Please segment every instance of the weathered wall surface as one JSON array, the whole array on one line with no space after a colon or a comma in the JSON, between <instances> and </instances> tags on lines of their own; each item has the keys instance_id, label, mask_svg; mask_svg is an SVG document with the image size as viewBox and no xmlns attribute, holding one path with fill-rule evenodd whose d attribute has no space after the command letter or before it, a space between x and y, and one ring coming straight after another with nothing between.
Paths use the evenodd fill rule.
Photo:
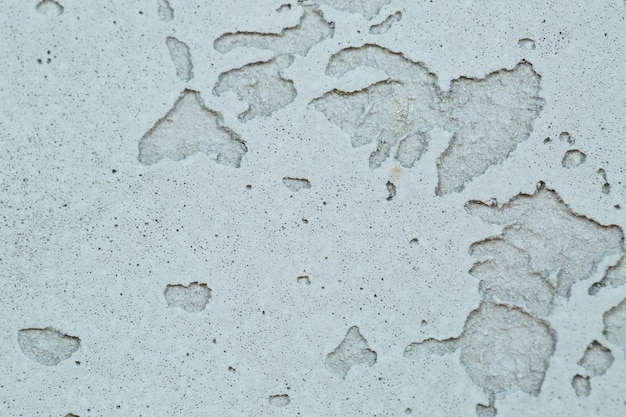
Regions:
<instances>
[{"instance_id":1,"label":"weathered wall surface","mask_svg":"<svg viewBox=\"0 0 626 417\"><path fill-rule=\"evenodd\" d=\"M173 0L88 1L68 0L9 0L1 9L0 146L0 286L5 300L0 306L0 415L13 416L438 416L626 416L626 88L626 4L622 1L485 1L333 0L208 2Z\"/></svg>"}]
</instances>

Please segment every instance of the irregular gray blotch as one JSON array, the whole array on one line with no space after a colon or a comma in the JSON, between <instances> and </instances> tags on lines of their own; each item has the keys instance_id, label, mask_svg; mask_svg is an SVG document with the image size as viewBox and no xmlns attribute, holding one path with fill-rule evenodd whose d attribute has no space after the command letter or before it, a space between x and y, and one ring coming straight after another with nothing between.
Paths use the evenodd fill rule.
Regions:
<instances>
[{"instance_id":1,"label":"irregular gray blotch","mask_svg":"<svg viewBox=\"0 0 626 417\"><path fill-rule=\"evenodd\" d=\"M246 101L249 105L248 109L238 116L244 123L258 116L267 117L292 102L297 94L293 81L283 78L282 71L293 63L293 55L280 55L270 60L248 64L242 67L225 72L219 75L218 80L213 89L213 93L219 96L229 91L234 92L240 100Z\"/></svg>"},{"instance_id":2,"label":"irregular gray blotch","mask_svg":"<svg viewBox=\"0 0 626 417\"><path fill-rule=\"evenodd\" d=\"M23 353L29 358L41 364L49 366L55 366L63 360L68 359L80 346L80 340L78 337L67 335L58 330L49 327L44 329L32 328L22 329L18 331L18 343Z\"/></svg>"},{"instance_id":3,"label":"irregular gray blotch","mask_svg":"<svg viewBox=\"0 0 626 417\"><path fill-rule=\"evenodd\" d=\"M162 21L168 22L172 20L174 16L174 12L168 1L169 0L158 0L158 14Z\"/></svg>"},{"instance_id":4,"label":"irregular gray blotch","mask_svg":"<svg viewBox=\"0 0 626 417\"><path fill-rule=\"evenodd\" d=\"M394 23L399 22L402 18L402 12L398 11L390 15L384 20L380 24L372 25L369 29L369 34L382 34L386 32L391 28Z\"/></svg>"},{"instance_id":5,"label":"irregular gray blotch","mask_svg":"<svg viewBox=\"0 0 626 417\"><path fill-rule=\"evenodd\" d=\"M415 132L417 133L408 135L399 141L395 158L404 168L412 168L416 162L420 160L424 152L426 151L429 138L424 132Z\"/></svg>"},{"instance_id":6,"label":"irregular gray blotch","mask_svg":"<svg viewBox=\"0 0 626 417\"><path fill-rule=\"evenodd\" d=\"M311 285L311 281L309 277L309 276L304 275L302 276L297 277L297 282L302 285Z\"/></svg>"},{"instance_id":7,"label":"irregular gray blotch","mask_svg":"<svg viewBox=\"0 0 626 417\"><path fill-rule=\"evenodd\" d=\"M620 227L613 225L606 226L584 216L576 214L566 205L555 191L547 188L542 181L533 195L520 194L503 205L473 201L468 202L465 207L469 214L476 215L487 222L504 226L499 238L474 243L471 250L472 254L481 259L469 273L485 281L494 292L499 290L493 287L509 285L510 289L503 288L500 294L494 294L500 301L517 305L539 315L545 315L550 311L548 300L552 299L552 294L568 298L574 283L588 278L595 272L598 265L605 257L623 252L624 234Z\"/></svg>"},{"instance_id":8,"label":"irregular gray blotch","mask_svg":"<svg viewBox=\"0 0 626 417\"><path fill-rule=\"evenodd\" d=\"M204 310L211 297L211 289L204 283L193 282L186 286L179 284L168 284L164 292L164 295L168 305L168 307L180 307L188 312L198 312Z\"/></svg>"},{"instance_id":9,"label":"irregular gray blotch","mask_svg":"<svg viewBox=\"0 0 626 417\"><path fill-rule=\"evenodd\" d=\"M437 160L438 178L437 195L462 191L467 183L484 172L492 165L502 163L519 143L529 138L533 122L543 106L544 100L539 97L540 77L528 62L523 61L510 70L505 69L494 72L481 79L460 78L452 81L449 91L445 92L439 88L437 78L423 63L413 61L400 54L376 45L367 45L343 49L331 57L326 69L326 74L338 78L359 67L369 67L384 71L388 78L356 91L331 90L310 103L350 136L353 148L374 142L378 146L370 157L370 169L377 169L392 153L392 149L398 145L395 157L404 167L412 167L425 151L429 140L428 132L436 126L453 133L448 146Z\"/></svg>"},{"instance_id":10,"label":"irregular gray blotch","mask_svg":"<svg viewBox=\"0 0 626 417\"><path fill-rule=\"evenodd\" d=\"M312 3L318 5L328 5L338 10L345 11L350 13L361 14L365 19L370 20L378 14L384 5L389 4L392 0L310 0L299 0L300 5L305 1L309 4Z\"/></svg>"},{"instance_id":11,"label":"irregular gray blotch","mask_svg":"<svg viewBox=\"0 0 626 417\"><path fill-rule=\"evenodd\" d=\"M562 166L566 168L574 168L579 166L586 161L586 155L582 152L576 149L572 150L568 150L565 154L562 160Z\"/></svg>"},{"instance_id":12,"label":"irregular gray blotch","mask_svg":"<svg viewBox=\"0 0 626 417\"><path fill-rule=\"evenodd\" d=\"M293 192L296 192L305 189L311 189L311 184L309 180L304 178L284 177L282 180L284 185Z\"/></svg>"},{"instance_id":13,"label":"irregular gray blotch","mask_svg":"<svg viewBox=\"0 0 626 417\"><path fill-rule=\"evenodd\" d=\"M614 361L614 358L610 349L604 347L601 343L596 340L594 340L587 348L578 363L582 367L589 373L589 376L594 376L603 375L610 367Z\"/></svg>"},{"instance_id":14,"label":"irregular gray blotch","mask_svg":"<svg viewBox=\"0 0 626 417\"><path fill-rule=\"evenodd\" d=\"M484 389L490 397L490 404L486 406L478 404L477 409L478 415L495 415L495 409L491 395L501 396L516 389L535 396L539 394L556 342L556 334L547 322L536 318L518 308L483 302L478 309L471 312L465 323L463 333L457 338L443 340L429 339L411 344L406 348L404 356L410 359L420 359L433 354L440 355L447 354L459 348L461 352L460 359L461 363L466 369L472 381Z\"/></svg>"},{"instance_id":15,"label":"irregular gray blotch","mask_svg":"<svg viewBox=\"0 0 626 417\"><path fill-rule=\"evenodd\" d=\"M596 295L602 287L609 286L615 288L620 286L626 284L626 251L624 253L615 265L609 267L605 275L602 280L594 284L590 287L588 291L590 295Z\"/></svg>"},{"instance_id":16,"label":"irregular gray blotch","mask_svg":"<svg viewBox=\"0 0 626 417\"><path fill-rule=\"evenodd\" d=\"M439 158L437 165L439 173L438 194L462 191L467 183L473 178L482 174L492 165L499 164L511 154L518 144L528 139L534 122L544 105L544 99L539 96L541 78L533 69L530 63L523 61L510 70L504 69L493 72L481 79L477 79L462 77L452 81L449 92L441 94L440 111L446 114L444 128L454 134L446 149Z\"/></svg>"},{"instance_id":17,"label":"irregular gray blotch","mask_svg":"<svg viewBox=\"0 0 626 417\"><path fill-rule=\"evenodd\" d=\"M60 16L64 11L64 7L59 3L53 0L41 0L35 7L36 10L47 17L53 17Z\"/></svg>"},{"instance_id":18,"label":"irregular gray blotch","mask_svg":"<svg viewBox=\"0 0 626 417\"><path fill-rule=\"evenodd\" d=\"M611 185L608 181L606 172L604 169L600 168L597 172L602 178L603 185L601 190L603 194L610 194Z\"/></svg>"},{"instance_id":19,"label":"irregular gray blotch","mask_svg":"<svg viewBox=\"0 0 626 417\"><path fill-rule=\"evenodd\" d=\"M575 144L575 140L569 133L569 132L564 131L559 134L559 140L562 142L566 142L570 145L574 145Z\"/></svg>"},{"instance_id":20,"label":"irregular gray blotch","mask_svg":"<svg viewBox=\"0 0 626 417\"><path fill-rule=\"evenodd\" d=\"M405 351L405 358L420 359L432 355L443 355L460 348L460 360L472 380L484 389L490 399L488 405L478 404L475 412L480 416L496 416L495 399L517 389L532 395L539 395L556 342L556 333L548 322L541 318L550 314L555 296L569 297L572 285L591 276L601 261L617 251L623 251L623 232L618 226L603 226L593 220L574 213L560 198L556 192L539 183L535 194L519 194L506 203L470 201L464 206L469 214L476 215L485 221L503 226L501 234L472 244L469 253L478 259L468 273L480 280L479 288L482 299L480 307L469 314L460 337L443 340L429 339L410 344ZM579 364L593 374L600 374L606 371L612 362L610 351L596 342L591 344ZM621 319L613 319L615 313L605 314L605 334L613 336L626 328L626 299ZM574 383L583 393L585 381L576 379Z\"/></svg>"},{"instance_id":21,"label":"irregular gray blotch","mask_svg":"<svg viewBox=\"0 0 626 417\"><path fill-rule=\"evenodd\" d=\"M280 34L247 32L228 33L221 36L214 41L214 48L221 53L227 53L238 47L247 47L271 50L277 55L293 54L304 55L309 51L312 46L334 35L334 23L325 20L323 15L320 11L313 7L307 6L303 6L303 14L298 25L282 30Z\"/></svg>"},{"instance_id":22,"label":"irregular gray blotch","mask_svg":"<svg viewBox=\"0 0 626 417\"><path fill-rule=\"evenodd\" d=\"M190 81L193 77L193 66L189 48L187 44L171 36L166 39L166 44L175 67L177 76L184 81Z\"/></svg>"},{"instance_id":23,"label":"irregular gray blotch","mask_svg":"<svg viewBox=\"0 0 626 417\"><path fill-rule=\"evenodd\" d=\"M395 196L397 191L396 190L396 186L391 181L387 181L386 186L388 192L387 201L391 201Z\"/></svg>"},{"instance_id":24,"label":"irregular gray blotch","mask_svg":"<svg viewBox=\"0 0 626 417\"><path fill-rule=\"evenodd\" d=\"M626 354L626 298L617 305L603 314L603 325L604 323L603 333L604 337L610 342L624 349Z\"/></svg>"},{"instance_id":25,"label":"irregular gray blotch","mask_svg":"<svg viewBox=\"0 0 626 417\"><path fill-rule=\"evenodd\" d=\"M337 347L334 351L328 354L325 363L327 369L333 373L344 379L351 368L356 365L363 365L372 366L376 363L377 357L376 352L370 349L366 339L361 335L357 326L352 326L344 339Z\"/></svg>"},{"instance_id":26,"label":"irregular gray blotch","mask_svg":"<svg viewBox=\"0 0 626 417\"><path fill-rule=\"evenodd\" d=\"M470 253L473 257L481 259L474 264L469 273L480 280L479 289L483 300L498 303L504 303L520 307L532 314L539 317L548 315L551 311L556 290L553 284L543 275L533 269L530 255L501 237L497 237L474 243L470 248Z\"/></svg>"},{"instance_id":27,"label":"irregular gray blotch","mask_svg":"<svg viewBox=\"0 0 626 417\"><path fill-rule=\"evenodd\" d=\"M273 395L268 398L268 401L270 405L277 407L283 407L287 406L290 402L290 398L289 395L285 394L281 394L277 395Z\"/></svg>"},{"instance_id":28,"label":"irregular gray blotch","mask_svg":"<svg viewBox=\"0 0 626 417\"><path fill-rule=\"evenodd\" d=\"M220 114L205 107L198 92L193 90L185 89L171 110L150 129L141 139L139 143L139 161L144 164L153 164L166 157L177 161L199 152L204 153L220 164L239 168L242 157L247 151L245 144L236 133L223 125L223 119Z\"/></svg>"},{"instance_id":29,"label":"irregular gray blotch","mask_svg":"<svg viewBox=\"0 0 626 417\"><path fill-rule=\"evenodd\" d=\"M536 46L535 41L529 38L523 38L518 41L518 46L521 48L529 50L534 50Z\"/></svg>"},{"instance_id":30,"label":"irregular gray blotch","mask_svg":"<svg viewBox=\"0 0 626 417\"><path fill-rule=\"evenodd\" d=\"M588 376L584 376L577 374L572 379L572 387L574 388L575 392L578 397L589 397L591 390L590 379Z\"/></svg>"}]
</instances>

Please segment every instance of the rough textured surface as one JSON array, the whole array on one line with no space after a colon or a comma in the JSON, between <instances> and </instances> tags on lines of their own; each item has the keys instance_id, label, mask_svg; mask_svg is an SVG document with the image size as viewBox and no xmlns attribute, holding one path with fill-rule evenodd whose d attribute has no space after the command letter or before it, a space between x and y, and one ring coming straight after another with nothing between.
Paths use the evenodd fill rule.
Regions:
<instances>
[{"instance_id":1,"label":"rough textured surface","mask_svg":"<svg viewBox=\"0 0 626 417\"><path fill-rule=\"evenodd\" d=\"M166 39L166 44L175 67L177 76L183 81L190 81L193 77L193 66L188 45L174 37L171 36Z\"/></svg>"},{"instance_id":2,"label":"rough textured surface","mask_svg":"<svg viewBox=\"0 0 626 417\"><path fill-rule=\"evenodd\" d=\"M590 295L596 295L599 291L603 287L607 286L615 288L626 284L626 252L619 260L616 264L609 267L606 273L602 279L591 286L588 291Z\"/></svg>"},{"instance_id":3,"label":"rough textured surface","mask_svg":"<svg viewBox=\"0 0 626 417\"><path fill-rule=\"evenodd\" d=\"M572 382L572 386L575 391L576 395L580 397L587 397L591 394L591 389L590 380L588 376L583 376L578 374L573 377Z\"/></svg>"},{"instance_id":4,"label":"rough textured surface","mask_svg":"<svg viewBox=\"0 0 626 417\"><path fill-rule=\"evenodd\" d=\"M221 115L205 107L197 91L185 90L168 113L153 126L141 139L139 143L139 161L144 164L153 164L166 157L177 161L199 152L204 153L221 165L239 167L241 159L248 149L238 135L223 125Z\"/></svg>"},{"instance_id":5,"label":"rough textured surface","mask_svg":"<svg viewBox=\"0 0 626 417\"><path fill-rule=\"evenodd\" d=\"M63 6L59 3L53 0L42 0L36 5L35 9L40 13L48 17L54 17L59 16L63 14L64 10Z\"/></svg>"},{"instance_id":6,"label":"rough textured surface","mask_svg":"<svg viewBox=\"0 0 626 417\"><path fill-rule=\"evenodd\" d=\"M427 147L427 133L434 125L441 124L439 112L434 108L434 102L437 92L436 77L422 64L408 60L404 56L376 45L366 45L359 48L347 48L332 56L326 69L326 73L334 77L339 77L361 66L368 66L385 71L390 76L388 80L375 83L361 90L350 92L335 89L316 99L312 103L315 108L321 112L333 123L350 135L353 147L359 147L374 142L377 146L370 156L369 164L371 169L376 169L390 156L392 149L401 143L394 155L406 167L410 167L419 159Z\"/></svg>"},{"instance_id":7,"label":"rough textured surface","mask_svg":"<svg viewBox=\"0 0 626 417\"><path fill-rule=\"evenodd\" d=\"M347 48L333 55L326 69L328 75L339 77L359 67L371 67L384 71L388 76L387 80L375 83L361 90L349 92L334 89L311 103L330 120L350 135L354 148L374 142L378 145L370 157L370 169L378 169L390 155L392 149L400 142L394 157L406 168L412 167L427 149L429 131L436 127L442 127L453 134L448 145L437 161L439 177L437 194L463 191L466 183L485 172L489 167L506 159L517 145L529 137L534 119L538 116L545 100L539 97L540 77L528 62L521 62L511 70L498 70L481 79L460 78L453 80L448 91L439 89L437 77L422 63L411 61L404 56L376 45L366 45L358 48Z\"/></svg>"},{"instance_id":8,"label":"rough textured surface","mask_svg":"<svg viewBox=\"0 0 626 417\"><path fill-rule=\"evenodd\" d=\"M238 47L246 47L272 50L276 55L291 54L305 55L313 45L333 36L334 32L334 27L333 23L325 20L323 14L315 8L310 6L304 6L302 16L298 25L284 29L279 34L246 32L231 33L225 34L216 39L214 43L214 48L222 53L226 53Z\"/></svg>"},{"instance_id":9,"label":"rough textured surface","mask_svg":"<svg viewBox=\"0 0 626 417\"><path fill-rule=\"evenodd\" d=\"M158 4L158 14L161 19L165 22L167 22L171 21L174 17L174 11L172 7L170 5L168 0L157 0Z\"/></svg>"},{"instance_id":10,"label":"rough textured surface","mask_svg":"<svg viewBox=\"0 0 626 417\"><path fill-rule=\"evenodd\" d=\"M520 309L489 303L484 303L469 315L459 338L439 341L432 339L410 344L405 350L404 356L410 359L419 359L433 354L440 355L452 352L457 348L461 349L460 361L473 381L487 392L500 396L514 390L519 390L537 396L540 392L549 364L549 360L554 352L556 341L556 334L547 322L537 319ZM479 415L489 412L496 412L491 398L489 406L478 405L477 411Z\"/></svg>"},{"instance_id":11,"label":"rough textured surface","mask_svg":"<svg viewBox=\"0 0 626 417\"><path fill-rule=\"evenodd\" d=\"M370 20L377 15L383 6L390 3L392 0L312 0L311 2L320 5L328 5L339 10L360 14L368 20ZM305 0L299 0L300 3L304 3ZM308 0L307 3L310 3Z\"/></svg>"},{"instance_id":12,"label":"rough textured surface","mask_svg":"<svg viewBox=\"0 0 626 417\"><path fill-rule=\"evenodd\" d=\"M282 180L284 185L290 190L296 192L302 190L311 188L311 184L309 180L302 178L284 177Z\"/></svg>"},{"instance_id":13,"label":"rough textured surface","mask_svg":"<svg viewBox=\"0 0 626 417\"><path fill-rule=\"evenodd\" d=\"M268 117L278 110L286 106L294 100L297 94L296 90L293 85L293 81L283 78L282 71L294 61L290 55L282 55L268 61L252 63L236 69L220 74L213 91L218 96L230 91L234 92L240 100L247 101L249 108L238 116L242 121L248 121L258 116Z\"/></svg>"},{"instance_id":14,"label":"rough textured surface","mask_svg":"<svg viewBox=\"0 0 626 417\"><path fill-rule=\"evenodd\" d=\"M372 366L376 363L377 355L368 345L367 340L360 334L358 326L352 326L341 343L337 347L337 348L327 355L325 363L327 369L341 378L345 379L348 372L354 365L361 365Z\"/></svg>"},{"instance_id":15,"label":"rough textured surface","mask_svg":"<svg viewBox=\"0 0 626 417\"><path fill-rule=\"evenodd\" d=\"M400 21L402 17L402 12L398 11L386 17L381 23L370 26L369 30L370 34L381 34L386 32L391 29L394 23Z\"/></svg>"},{"instance_id":16,"label":"rough textured surface","mask_svg":"<svg viewBox=\"0 0 626 417\"><path fill-rule=\"evenodd\" d=\"M620 227L613 225L606 226L573 212L561 199L557 193L540 183L534 195L520 194L502 206L495 203L488 204L473 201L466 204L466 211L488 222L504 226L502 233L498 239L475 244L471 250L479 256L486 250L485 245L494 246L506 257L510 257L510 251L518 251L519 255L513 257L515 262L527 263L525 274L533 274L541 279L528 280L523 278L519 280L522 285L531 285L537 294L532 302L537 306L545 305L552 286L557 295L568 297L572 287L578 281L589 278L596 270L597 265L607 256L623 251L624 235ZM474 274L479 278L497 275L500 268L510 269L507 259L500 260L496 257L485 266L479 264L475 265ZM526 289L519 288L517 296L528 297L533 295ZM506 248L507 244L513 248Z\"/></svg>"},{"instance_id":17,"label":"rough textured surface","mask_svg":"<svg viewBox=\"0 0 626 417\"><path fill-rule=\"evenodd\" d=\"M529 63L521 62L511 70L498 70L481 79L460 78L452 81L450 90L444 94L439 108L447 114L445 128L455 133L448 146L438 161L439 180L437 189L438 193L443 194L453 191L461 191L471 179L484 173L490 166L500 163L511 154L518 144L529 138L534 119L539 115L545 101L539 96L540 86L540 77Z\"/></svg>"},{"instance_id":18,"label":"rough textured surface","mask_svg":"<svg viewBox=\"0 0 626 417\"><path fill-rule=\"evenodd\" d=\"M605 347L598 341L594 340L587 348L578 363L582 367L588 372L589 376L603 375L611 366L614 360L611 350Z\"/></svg>"},{"instance_id":19,"label":"rough textured surface","mask_svg":"<svg viewBox=\"0 0 626 417\"><path fill-rule=\"evenodd\" d=\"M574 168L584 163L586 159L586 155L582 152L578 150L570 150L565 153L562 162L563 167L568 168Z\"/></svg>"},{"instance_id":20,"label":"rough textured surface","mask_svg":"<svg viewBox=\"0 0 626 417\"><path fill-rule=\"evenodd\" d=\"M169 307L180 307L186 311L191 312L198 312L204 310L211 297L211 289L204 283L193 282L186 286L179 284L168 284L164 291L164 296Z\"/></svg>"},{"instance_id":21,"label":"rough textured surface","mask_svg":"<svg viewBox=\"0 0 626 417\"><path fill-rule=\"evenodd\" d=\"M268 400L269 404L275 407L284 407L288 405L290 401L289 395L285 394L280 394L278 395L273 395L268 398Z\"/></svg>"},{"instance_id":22,"label":"rough textured surface","mask_svg":"<svg viewBox=\"0 0 626 417\"><path fill-rule=\"evenodd\" d=\"M30 328L19 330L17 339L22 352L29 358L43 365L52 366L58 365L62 361L68 359L80 346L80 338L65 334L58 330L49 327L44 329Z\"/></svg>"},{"instance_id":23,"label":"rough textured surface","mask_svg":"<svg viewBox=\"0 0 626 417\"><path fill-rule=\"evenodd\" d=\"M621 303L607 311L603 316L603 321L604 325L603 334L607 340L616 345L621 347L626 351L626 298Z\"/></svg>"},{"instance_id":24,"label":"rough textured surface","mask_svg":"<svg viewBox=\"0 0 626 417\"><path fill-rule=\"evenodd\" d=\"M489 397L488 405L478 404L476 410L479 416L496 415L495 398L516 389L538 397L557 341L557 333L544 318L551 314L555 297L569 297L573 286L576 282L590 277L604 258L623 249L623 232L618 226L603 226L590 219L574 214L554 191L539 183L534 194L519 194L503 205L471 201L465 205L467 212L488 222L503 226L502 234L471 244L470 254L478 260L468 272L480 280L479 289L483 301L480 308L472 312L466 320L463 332L459 338L443 340L429 339L410 344L405 350L404 356L411 359L422 359L431 355L444 355L461 347L461 362L474 382L483 388ZM578 363L592 376L604 374L614 359L609 349L594 340ZM589 388L589 380L574 377L572 384L578 396L586 396L585 387Z\"/></svg>"}]
</instances>

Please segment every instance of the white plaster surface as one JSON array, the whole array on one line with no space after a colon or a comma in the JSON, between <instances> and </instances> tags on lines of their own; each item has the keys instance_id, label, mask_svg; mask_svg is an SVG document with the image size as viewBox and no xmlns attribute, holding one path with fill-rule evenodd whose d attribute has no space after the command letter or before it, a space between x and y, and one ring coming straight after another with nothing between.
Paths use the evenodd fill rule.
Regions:
<instances>
[{"instance_id":1,"label":"white plaster surface","mask_svg":"<svg viewBox=\"0 0 626 417\"><path fill-rule=\"evenodd\" d=\"M193 0L5 0L0 11L0 291L0 416L514 416L626 416L626 83L626 3L622 1L480 1L338 0L205 2Z\"/></svg>"}]
</instances>

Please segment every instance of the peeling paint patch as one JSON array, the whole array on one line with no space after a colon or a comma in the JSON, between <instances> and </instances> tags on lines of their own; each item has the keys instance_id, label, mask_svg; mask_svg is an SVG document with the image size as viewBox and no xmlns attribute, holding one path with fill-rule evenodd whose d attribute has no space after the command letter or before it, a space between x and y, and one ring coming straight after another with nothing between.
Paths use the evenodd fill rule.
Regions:
<instances>
[{"instance_id":1,"label":"peeling paint patch","mask_svg":"<svg viewBox=\"0 0 626 417\"><path fill-rule=\"evenodd\" d=\"M284 29L279 34L269 33L243 32L229 33L220 36L214 42L214 48L221 53L226 53L240 47L246 47L271 50L277 55L293 54L302 55L306 55L312 46L334 36L334 24L326 20L321 12L313 7L307 6L303 6L303 14L298 25Z\"/></svg>"},{"instance_id":2,"label":"peeling paint patch","mask_svg":"<svg viewBox=\"0 0 626 417\"><path fill-rule=\"evenodd\" d=\"M204 283L193 282L186 286L179 284L168 284L164 292L164 296L169 307L180 307L188 312L198 312L204 310L211 297L211 289Z\"/></svg>"},{"instance_id":3,"label":"peeling paint patch","mask_svg":"<svg viewBox=\"0 0 626 417\"><path fill-rule=\"evenodd\" d=\"M220 114L205 107L197 91L186 89L165 116L156 123L141 139L139 143L139 161L144 164L153 164L164 158L180 160L199 152L204 153L219 164L235 167L239 167L243 155L247 152L247 148L238 135L223 125L223 120Z\"/></svg>"},{"instance_id":4,"label":"peeling paint patch","mask_svg":"<svg viewBox=\"0 0 626 417\"><path fill-rule=\"evenodd\" d=\"M361 334L357 326L352 326L344 339L335 350L328 354L325 362L326 368L330 371L344 380L349 370L356 365L361 365L372 366L376 363L377 357L376 352L370 349L366 339Z\"/></svg>"},{"instance_id":5,"label":"peeling paint patch","mask_svg":"<svg viewBox=\"0 0 626 417\"><path fill-rule=\"evenodd\" d=\"M439 182L436 191L439 195L462 191L469 182L486 172L491 165L499 164L513 152L517 145L528 138L532 129L532 123L542 109L544 100L538 96L540 77L528 62L521 62L512 69L498 70L481 79L460 78L452 81L449 92L440 91L436 77L423 63L411 61L403 55L375 45L369 44L356 48L346 48L333 55L326 68L326 74L338 78L359 67L370 67L384 71L389 77L359 90L349 92L335 89L312 101L312 105L351 137L353 148L375 142L376 148L370 156L369 164L371 169L376 169L391 156L396 145L395 159L407 168L413 167L427 149L429 138L428 132L435 127L442 127L453 135L437 162Z\"/></svg>"},{"instance_id":6,"label":"peeling paint patch","mask_svg":"<svg viewBox=\"0 0 626 417\"><path fill-rule=\"evenodd\" d=\"M220 74L218 80L213 89L214 94L220 96L229 91L234 92L239 99L248 103L248 109L239 115L239 119L245 122L259 116L266 117L283 108L293 101L297 95L293 81L285 78L281 75L283 70L292 64L294 58L290 55L282 55L267 61L252 63Z\"/></svg>"},{"instance_id":7,"label":"peeling paint patch","mask_svg":"<svg viewBox=\"0 0 626 417\"><path fill-rule=\"evenodd\" d=\"M30 359L47 366L53 366L57 365L62 361L69 358L80 346L80 338L68 335L58 330L49 327L47 328L32 328L22 329L18 331L18 343L23 353Z\"/></svg>"}]
</instances>

